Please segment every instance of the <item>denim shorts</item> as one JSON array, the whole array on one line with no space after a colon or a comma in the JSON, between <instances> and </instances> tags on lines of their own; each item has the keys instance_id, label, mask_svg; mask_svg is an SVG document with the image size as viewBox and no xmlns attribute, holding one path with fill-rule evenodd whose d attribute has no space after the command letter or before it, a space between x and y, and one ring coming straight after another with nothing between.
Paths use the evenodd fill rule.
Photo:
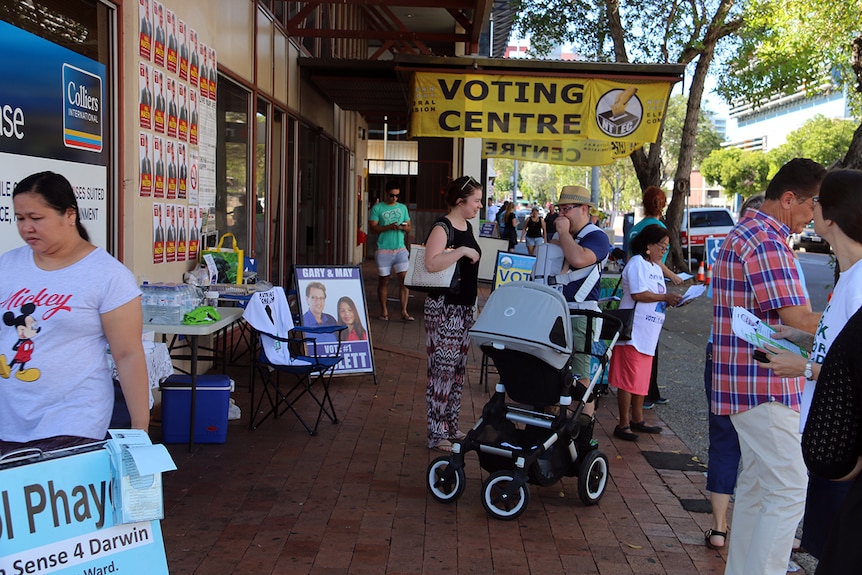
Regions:
<instances>
[{"instance_id":1,"label":"denim shorts","mask_svg":"<svg viewBox=\"0 0 862 575\"><path fill-rule=\"evenodd\" d=\"M397 250L382 250L378 249L375 254L376 264L377 262L378 272L380 276L387 276L391 275L393 268L396 273L405 273L408 269L409 265L408 252L406 248L401 248Z\"/></svg>"},{"instance_id":2,"label":"denim shorts","mask_svg":"<svg viewBox=\"0 0 862 575\"><path fill-rule=\"evenodd\" d=\"M541 245L544 243L544 239L541 237L533 237L525 236L525 242L527 247L532 247Z\"/></svg>"}]
</instances>

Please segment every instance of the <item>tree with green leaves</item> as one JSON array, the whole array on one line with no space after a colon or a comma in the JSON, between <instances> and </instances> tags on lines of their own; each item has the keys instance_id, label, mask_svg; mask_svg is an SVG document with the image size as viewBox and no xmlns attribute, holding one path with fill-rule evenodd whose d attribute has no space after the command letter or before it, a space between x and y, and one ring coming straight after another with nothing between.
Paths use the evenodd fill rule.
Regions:
<instances>
[{"instance_id":1,"label":"tree with green leaves","mask_svg":"<svg viewBox=\"0 0 862 575\"><path fill-rule=\"evenodd\" d=\"M769 181L783 164L795 157L806 157L828 166L841 161L849 147L855 127L854 122L840 119L830 119L818 114L807 121L799 128L789 134L785 143L765 153L761 151L747 151L736 148L723 149L712 152L701 164L701 172L706 179L723 187L726 194L730 196L740 194L746 198L765 189Z\"/></svg>"},{"instance_id":2,"label":"tree with green leaves","mask_svg":"<svg viewBox=\"0 0 862 575\"><path fill-rule=\"evenodd\" d=\"M770 160L765 152L744 150L737 148L725 148L713 152L701 162L701 173L707 181L720 185L728 196L732 197L739 194L746 198L763 191L768 183L770 176Z\"/></svg>"},{"instance_id":3,"label":"tree with green leaves","mask_svg":"<svg viewBox=\"0 0 862 575\"><path fill-rule=\"evenodd\" d=\"M667 224L670 231L673 261L677 267L687 267L678 241L685 199L689 192L698 123L707 74L721 42L734 35L742 25L741 9L734 0L712 0L705 2L638 0L514 0L516 19L515 26L525 36L529 36L534 50L542 55L555 45L570 42L581 57L595 61L675 63L693 66L674 177L674 188L667 214ZM661 133L657 142L633 153L631 159L641 187L662 184Z\"/></svg>"},{"instance_id":4,"label":"tree with green leaves","mask_svg":"<svg viewBox=\"0 0 862 575\"><path fill-rule=\"evenodd\" d=\"M807 121L798 129L788 135L786 142L770 151L769 155L774 167L773 174L782 165L794 157L808 157L826 166L842 162L850 146L856 126L855 122L849 120L828 118L822 115L817 115Z\"/></svg>"},{"instance_id":5,"label":"tree with green leaves","mask_svg":"<svg viewBox=\"0 0 862 575\"><path fill-rule=\"evenodd\" d=\"M860 6L858 2L843 2L832 0L748 0L744 27L739 30L739 45L735 56L729 60L719 79L717 90L728 101L742 99L756 106L766 102L775 96L792 94L801 88L807 94L820 94L833 90L844 90L851 96L852 108L859 112L861 99L858 93L862 88L862 37L860 33ZM862 169L862 125L860 125L839 163L842 167Z\"/></svg>"},{"instance_id":6,"label":"tree with green leaves","mask_svg":"<svg viewBox=\"0 0 862 575\"><path fill-rule=\"evenodd\" d=\"M674 94L669 100L664 122L664 131L662 141L662 165L663 169L662 182L672 178L676 160L679 156L682 143L683 131L687 109L687 98L680 94ZM714 125L711 118L713 113L702 107L698 117L692 160L692 165L696 168L712 152L720 148L723 138Z\"/></svg>"}]
</instances>

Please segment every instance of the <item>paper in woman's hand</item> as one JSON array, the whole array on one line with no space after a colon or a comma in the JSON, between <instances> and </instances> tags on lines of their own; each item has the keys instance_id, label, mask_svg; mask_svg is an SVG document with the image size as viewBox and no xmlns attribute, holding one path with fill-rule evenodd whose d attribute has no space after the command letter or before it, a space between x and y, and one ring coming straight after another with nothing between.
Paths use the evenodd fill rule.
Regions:
<instances>
[{"instance_id":1,"label":"paper in woman's hand","mask_svg":"<svg viewBox=\"0 0 862 575\"><path fill-rule=\"evenodd\" d=\"M702 284L695 284L691 285L683 296L682 300L675 306L678 307L682 306L690 302L698 297L702 295L706 292L706 286Z\"/></svg>"}]
</instances>

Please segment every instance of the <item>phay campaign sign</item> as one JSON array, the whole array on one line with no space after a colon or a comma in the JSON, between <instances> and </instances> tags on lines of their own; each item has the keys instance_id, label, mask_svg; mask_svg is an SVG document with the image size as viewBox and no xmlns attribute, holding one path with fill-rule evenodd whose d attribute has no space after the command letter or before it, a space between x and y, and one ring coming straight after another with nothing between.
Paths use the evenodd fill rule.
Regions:
<instances>
[{"instance_id":1,"label":"phay campaign sign","mask_svg":"<svg viewBox=\"0 0 862 575\"><path fill-rule=\"evenodd\" d=\"M0 120L0 253L24 243L17 233L11 196L16 183L30 174L47 170L59 173L66 177L75 189L81 219L95 244L107 248L107 230L109 217L107 205L107 152L105 148L107 108L104 65L0 20Z\"/></svg>"},{"instance_id":2,"label":"phay campaign sign","mask_svg":"<svg viewBox=\"0 0 862 575\"><path fill-rule=\"evenodd\" d=\"M120 575L167 575L168 571L159 521L143 521L125 524L115 524L111 494L111 465L108 450L101 449L0 470L0 575Z\"/></svg>"}]
</instances>

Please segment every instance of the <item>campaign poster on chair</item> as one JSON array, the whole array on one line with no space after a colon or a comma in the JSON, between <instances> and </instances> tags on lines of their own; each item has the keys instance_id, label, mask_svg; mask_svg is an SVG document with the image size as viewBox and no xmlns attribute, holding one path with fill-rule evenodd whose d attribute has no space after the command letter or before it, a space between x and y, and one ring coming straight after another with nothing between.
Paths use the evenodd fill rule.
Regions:
<instances>
[{"instance_id":1,"label":"campaign poster on chair","mask_svg":"<svg viewBox=\"0 0 862 575\"><path fill-rule=\"evenodd\" d=\"M165 575L169 574L159 520L122 524L115 524L110 490L112 478L110 457L106 449L91 451L18 466L0 466L0 574L36 574L73 575L104 573L114 573L126 575Z\"/></svg>"},{"instance_id":2,"label":"campaign poster on chair","mask_svg":"<svg viewBox=\"0 0 862 575\"><path fill-rule=\"evenodd\" d=\"M374 373L372 346L364 288L360 266L295 266L294 273L296 292L300 313L300 326L322 326L347 325L347 330L341 332L341 353L343 360L336 368L336 375ZM336 353L338 349L338 334L322 334L315 336L326 354Z\"/></svg>"},{"instance_id":3,"label":"campaign poster on chair","mask_svg":"<svg viewBox=\"0 0 862 575\"><path fill-rule=\"evenodd\" d=\"M522 282L531 281L531 276L536 256L502 251L498 251L492 287L492 291L503 284L514 282Z\"/></svg>"}]
</instances>

